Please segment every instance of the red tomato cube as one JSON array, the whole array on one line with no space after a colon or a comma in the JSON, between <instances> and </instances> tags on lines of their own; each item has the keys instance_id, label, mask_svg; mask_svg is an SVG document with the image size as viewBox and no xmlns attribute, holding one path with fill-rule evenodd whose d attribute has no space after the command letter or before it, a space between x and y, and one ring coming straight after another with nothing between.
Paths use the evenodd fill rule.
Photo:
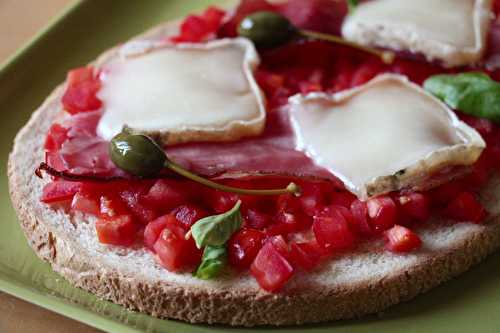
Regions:
<instances>
[{"instance_id":1,"label":"red tomato cube","mask_svg":"<svg viewBox=\"0 0 500 333\"><path fill-rule=\"evenodd\" d=\"M366 202L360 201L358 198L351 203L350 209L353 217L352 223L353 221L353 229L358 233L356 234L362 235L366 237L372 235L373 232L370 224L368 221L368 210Z\"/></svg>"},{"instance_id":2,"label":"red tomato cube","mask_svg":"<svg viewBox=\"0 0 500 333\"><path fill-rule=\"evenodd\" d=\"M449 218L457 221L477 223L482 223L487 216L487 213L485 209L472 193L468 192L462 192L453 200L449 204L444 211L444 215Z\"/></svg>"},{"instance_id":3,"label":"red tomato cube","mask_svg":"<svg viewBox=\"0 0 500 333\"><path fill-rule=\"evenodd\" d=\"M263 242L265 238L265 234L258 230L247 228L242 228L232 236L227 245L229 261L231 265L239 269L245 269L249 267L262 247Z\"/></svg>"},{"instance_id":4,"label":"red tomato cube","mask_svg":"<svg viewBox=\"0 0 500 333\"><path fill-rule=\"evenodd\" d=\"M315 216L312 228L316 239L319 245L325 249L332 252L336 250L343 250L351 248L355 245L356 239L355 235L351 230L349 225L345 218L339 210L332 210L328 216Z\"/></svg>"},{"instance_id":5,"label":"red tomato cube","mask_svg":"<svg viewBox=\"0 0 500 333\"><path fill-rule=\"evenodd\" d=\"M430 204L428 198L424 194L415 192L403 195L402 195L397 198L397 202L402 214L414 220L423 222L429 219L431 214L430 209Z\"/></svg>"},{"instance_id":6,"label":"red tomato cube","mask_svg":"<svg viewBox=\"0 0 500 333\"><path fill-rule=\"evenodd\" d=\"M184 188L182 183L164 179L160 179L155 182L153 186L149 189L148 193L142 197L143 202L149 206L162 212L167 213L174 208L186 202L188 196Z\"/></svg>"},{"instance_id":7,"label":"red tomato cube","mask_svg":"<svg viewBox=\"0 0 500 333\"><path fill-rule=\"evenodd\" d=\"M82 184L79 182L74 182L61 180L57 180L50 183L44 186L41 199L40 200L45 203L54 203L58 202L71 201L73 197L81 188Z\"/></svg>"},{"instance_id":8,"label":"red tomato cube","mask_svg":"<svg viewBox=\"0 0 500 333\"><path fill-rule=\"evenodd\" d=\"M418 235L413 232L409 229L403 226L395 225L390 229L384 232L385 237L387 242L386 247L389 251L400 253L409 252L419 248L422 244L421 240Z\"/></svg>"},{"instance_id":9,"label":"red tomato cube","mask_svg":"<svg viewBox=\"0 0 500 333\"><path fill-rule=\"evenodd\" d=\"M380 196L368 200L367 202L368 214L370 218L370 223L372 227L375 232L382 232L394 226L396 222L397 218L397 208L393 200L388 196Z\"/></svg>"},{"instance_id":10,"label":"red tomato cube","mask_svg":"<svg viewBox=\"0 0 500 333\"><path fill-rule=\"evenodd\" d=\"M195 205L191 204L187 204L178 207L173 210L172 213L185 229L189 229L194 223L203 218L209 215L205 210Z\"/></svg>"},{"instance_id":11,"label":"red tomato cube","mask_svg":"<svg viewBox=\"0 0 500 333\"><path fill-rule=\"evenodd\" d=\"M154 245L159 237L161 232L165 229L168 224L173 224L174 226L176 222L175 217L171 214L168 215L165 215L160 217L149 223L147 225L144 230L144 242L147 247L152 250L154 249Z\"/></svg>"},{"instance_id":12,"label":"red tomato cube","mask_svg":"<svg viewBox=\"0 0 500 333\"><path fill-rule=\"evenodd\" d=\"M308 242L304 243L291 243L290 248L290 260L295 267L299 267L306 271L311 271L319 264L321 256L321 252L318 248L318 244L315 242Z\"/></svg>"},{"instance_id":13,"label":"red tomato cube","mask_svg":"<svg viewBox=\"0 0 500 333\"><path fill-rule=\"evenodd\" d=\"M272 241L267 241L258 253L250 268L251 273L263 289L270 292L275 292L282 288L291 277L294 270L292 266L288 261L276 248Z\"/></svg>"},{"instance_id":14,"label":"red tomato cube","mask_svg":"<svg viewBox=\"0 0 500 333\"><path fill-rule=\"evenodd\" d=\"M121 246L130 246L134 242L136 235L137 228L133 222L132 216L128 215L122 215L111 218L101 218L97 220L95 225L97 233L98 238L101 243L106 244Z\"/></svg>"},{"instance_id":15,"label":"red tomato cube","mask_svg":"<svg viewBox=\"0 0 500 333\"><path fill-rule=\"evenodd\" d=\"M250 208L245 211L244 215L245 225L250 228L257 229L263 229L269 225L272 221L272 217L268 214L262 212L256 209L255 209Z\"/></svg>"}]
</instances>

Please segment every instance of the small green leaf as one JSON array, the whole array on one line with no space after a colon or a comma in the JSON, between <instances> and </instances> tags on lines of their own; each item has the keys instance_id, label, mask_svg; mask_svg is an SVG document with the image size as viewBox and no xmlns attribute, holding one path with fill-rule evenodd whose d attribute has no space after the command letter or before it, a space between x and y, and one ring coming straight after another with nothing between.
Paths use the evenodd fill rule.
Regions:
<instances>
[{"instance_id":1,"label":"small green leaf","mask_svg":"<svg viewBox=\"0 0 500 333\"><path fill-rule=\"evenodd\" d=\"M353 13L359 3L359 1L357 0L346 0L347 2L348 7L349 9L349 13Z\"/></svg>"},{"instance_id":2,"label":"small green leaf","mask_svg":"<svg viewBox=\"0 0 500 333\"><path fill-rule=\"evenodd\" d=\"M191 228L191 232L196 244L199 249L207 245L218 246L224 245L234 232L240 228L242 223L242 218L240 210L241 201L238 201L232 209L223 214L206 217L197 221Z\"/></svg>"},{"instance_id":3,"label":"small green leaf","mask_svg":"<svg viewBox=\"0 0 500 333\"><path fill-rule=\"evenodd\" d=\"M424 82L424 88L431 93L446 103L449 107L471 115L477 117L489 119L495 121L500 121L500 84L494 81L486 74L479 72L471 72L452 75L436 75L431 77Z\"/></svg>"},{"instance_id":4,"label":"small green leaf","mask_svg":"<svg viewBox=\"0 0 500 333\"><path fill-rule=\"evenodd\" d=\"M225 246L209 246L211 245L205 247L201 263L195 272L194 271L194 276L201 279L211 279L217 277L226 265L227 261L227 251Z\"/></svg>"}]
</instances>

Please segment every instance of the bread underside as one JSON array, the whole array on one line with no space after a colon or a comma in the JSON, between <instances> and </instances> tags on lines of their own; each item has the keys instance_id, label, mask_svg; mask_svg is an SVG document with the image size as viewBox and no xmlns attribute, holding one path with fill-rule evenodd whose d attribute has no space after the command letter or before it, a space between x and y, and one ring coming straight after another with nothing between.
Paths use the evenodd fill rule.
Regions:
<instances>
[{"instance_id":1,"label":"bread underside","mask_svg":"<svg viewBox=\"0 0 500 333\"><path fill-rule=\"evenodd\" d=\"M384 251L380 240L364 243L357 251L340 255L310 273L297 272L281 293L273 294L261 290L255 280L247 274L226 276L213 281L206 281L195 278L189 273L182 274L169 272L158 264L151 253L143 248L123 248L104 245L98 242L94 226L95 218L80 214L70 215L64 209L51 207L39 202L43 187L50 179L42 180L34 176L34 170L44 158L43 140L50 126L62 113L60 100L65 88L64 84L54 90L16 137L13 150L9 157L8 173L11 198L28 242L40 258L50 263L53 269L75 286L130 309L163 318L172 318L194 323L217 323L248 326L263 325L290 325L346 319L382 311L390 306L410 299L465 271L499 247L500 243L500 207L497 203L500 196L500 177L493 178L481 192L481 200L491 214L484 226L468 223L452 223L448 221L430 221L417 230L423 241L423 247L414 253L398 255ZM178 22L168 22L136 38L156 40L177 32ZM101 56L96 62L97 67L118 56L118 49L114 48Z\"/></svg>"}]
</instances>

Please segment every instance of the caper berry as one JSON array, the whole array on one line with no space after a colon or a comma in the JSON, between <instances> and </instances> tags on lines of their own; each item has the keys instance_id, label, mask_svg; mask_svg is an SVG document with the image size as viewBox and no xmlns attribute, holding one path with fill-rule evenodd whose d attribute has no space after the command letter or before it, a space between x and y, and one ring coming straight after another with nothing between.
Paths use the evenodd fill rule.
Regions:
<instances>
[{"instance_id":1,"label":"caper berry","mask_svg":"<svg viewBox=\"0 0 500 333\"><path fill-rule=\"evenodd\" d=\"M124 133L120 133L111 140L109 147L110 158L116 166L125 171L136 176L143 177L152 176L156 175L164 168L164 164L166 160L166 155L162 149L150 138L144 135L136 135Z\"/></svg>"},{"instance_id":2,"label":"caper berry","mask_svg":"<svg viewBox=\"0 0 500 333\"><path fill-rule=\"evenodd\" d=\"M238 28L238 35L249 39L259 48L271 48L279 46L289 41L297 34L297 30L289 20L285 17L276 13L267 11L260 11L245 17L241 22Z\"/></svg>"}]
</instances>

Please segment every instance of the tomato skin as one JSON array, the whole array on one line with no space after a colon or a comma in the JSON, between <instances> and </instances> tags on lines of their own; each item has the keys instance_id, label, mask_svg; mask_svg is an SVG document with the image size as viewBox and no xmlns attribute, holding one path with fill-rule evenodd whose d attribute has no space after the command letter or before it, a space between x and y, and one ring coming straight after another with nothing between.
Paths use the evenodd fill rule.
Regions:
<instances>
[{"instance_id":1,"label":"tomato skin","mask_svg":"<svg viewBox=\"0 0 500 333\"><path fill-rule=\"evenodd\" d=\"M44 186L41 199L40 200L44 203L54 203L58 202L71 201L74 196L82 187L82 183L78 182L74 182L61 180L56 180Z\"/></svg>"},{"instance_id":2,"label":"tomato skin","mask_svg":"<svg viewBox=\"0 0 500 333\"><path fill-rule=\"evenodd\" d=\"M239 269L247 269L251 264L262 247L265 238L265 234L259 230L248 228L242 228L232 236L228 243L227 247L229 255L229 263L233 266Z\"/></svg>"},{"instance_id":3,"label":"tomato skin","mask_svg":"<svg viewBox=\"0 0 500 333\"><path fill-rule=\"evenodd\" d=\"M457 196L454 200L452 200L444 210L444 215L449 218L457 221L477 223L478 224L484 221L487 216L487 213L485 209L472 193L465 191Z\"/></svg>"},{"instance_id":4,"label":"tomato skin","mask_svg":"<svg viewBox=\"0 0 500 333\"><path fill-rule=\"evenodd\" d=\"M121 215L126 215L130 213L127 207L123 202L120 197L116 194L107 194L100 197L99 206L100 216L104 218L112 218Z\"/></svg>"},{"instance_id":5,"label":"tomato skin","mask_svg":"<svg viewBox=\"0 0 500 333\"><path fill-rule=\"evenodd\" d=\"M168 213L174 208L185 203L188 199L188 196L184 188L182 183L164 179L158 179L153 185L145 195L141 198L144 203L148 206L153 208L163 213Z\"/></svg>"},{"instance_id":6,"label":"tomato skin","mask_svg":"<svg viewBox=\"0 0 500 333\"><path fill-rule=\"evenodd\" d=\"M166 227L169 224L175 224L175 217L171 214L161 216L147 224L144 230L144 243L148 248L152 250L154 249L154 245L158 239L161 233Z\"/></svg>"},{"instance_id":7,"label":"tomato skin","mask_svg":"<svg viewBox=\"0 0 500 333\"><path fill-rule=\"evenodd\" d=\"M332 209L327 216L315 216L312 228L318 244L326 250L333 252L337 250L344 250L352 248L355 244L356 240L356 236L351 230L349 225L346 219L339 210Z\"/></svg>"},{"instance_id":8,"label":"tomato skin","mask_svg":"<svg viewBox=\"0 0 500 333\"><path fill-rule=\"evenodd\" d=\"M307 215L300 211L293 213L281 212L277 214L275 218L275 222L266 228L266 234L270 236L279 235L285 235L307 229L311 226L312 221L311 217Z\"/></svg>"},{"instance_id":9,"label":"tomato skin","mask_svg":"<svg viewBox=\"0 0 500 333\"><path fill-rule=\"evenodd\" d=\"M71 114L75 114L81 112L93 111L101 108L102 102L97 97L97 92L100 90L101 86L99 79L94 74L94 69L91 67L82 67L70 71L67 78L68 84L66 91L62 98L62 103L66 111Z\"/></svg>"},{"instance_id":10,"label":"tomato skin","mask_svg":"<svg viewBox=\"0 0 500 333\"><path fill-rule=\"evenodd\" d=\"M355 199L351 204L350 208L353 218L353 229L360 235L367 237L373 234L372 228L368 220L368 210L366 202L360 201L359 199Z\"/></svg>"},{"instance_id":11,"label":"tomato skin","mask_svg":"<svg viewBox=\"0 0 500 333\"><path fill-rule=\"evenodd\" d=\"M244 215L245 225L249 227L249 228L258 229L263 229L268 226L269 226L272 221L272 217L268 214L262 212L256 209L250 208L245 211Z\"/></svg>"},{"instance_id":12,"label":"tomato skin","mask_svg":"<svg viewBox=\"0 0 500 333\"><path fill-rule=\"evenodd\" d=\"M172 213L185 229L189 229L194 223L203 218L208 216L210 214L203 209L195 205L191 204L187 204L178 207L173 210Z\"/></svg>"},{"instance_id":13,"label":"tomato skin","mask_svg":"<svg viewBox=\"0 0 500 333\"><path fill-rule=\"evenodd\" d=\"M184 19L180 27L180 34L170 39L175 43L186 42L202 42L215 36L216 32L219 28L225 15L225 12L215 7L210 7L201 14L203 15L191 15Z\"/></svg>"},{"instance_id":14,"label":"tomato skin","mask_svg":"<svg viewBox=\"0 0 500 333\"><path fill-rule=\"evenodd\" d=\"M401 195L396 199L398 206L403 214L411 219L416 221L423 222L429 219L431 214L430 207L429 199L425 195L421 193L414 192L409 194Z\"/></svg>"},{"instance_id":15,"label":"tomato skin","mask_svg":"<svg viewBox=\"0 0 500 333\"><path fill-rule=\"evenodd\" d=\"M393 200L388 196L380 196L368 200L367 202L368 214L370 218L370 223L372 227L375 232L382 232L390 228L395 225L397 218L397 208Z\"/></svg>"},{"instance_id":16,"label":"tomato skin","mask_svg":"<svg viewBox=\"0 0 500 333\"><path fill-rule=\"evenodd\" d=\"M101 243L106 244L120 246L130 246L134 241L136 237L136 233L137 229L134 223L131 215L121 215L110 218L101 218L97 220L95 225L97 233L98 238Z\"/></svg>"},{"instance_id":17,"label":"tomato skin","mask_svg":"<svg viewBox=\"0 0 500 333\"><path fill-rule=\"evenodd\" d=\"M154 245L154 249L162 266L168 270L174 272L192 269L199 263L201 259L202 251L196 248L193 238L186 240L185 238L186 230L182 228L179 224L167 224L165 228L161 233Z\"/></svg>"},{"instance_id":18,"label":"tomato skin","mask_svg":"<svg viewBox=\"0 0 500 333\"><path fill-rule=\"evenodd\" d=\"M389 251L399 253L404 253L412 251L421 247L422 242L419 236L407 228L399 225L395 225L390 229L385 231L384 235L386 239L386 247Z\"/></svg>"},{"instance_id":19,"label":"tomato skin","mask_svg":"<svg viewBox=\"0 0 500 333\"><path fill-rule=\"evenodd\" d=\"M282 288L291 277L293 274L294 270L292 266L288 261L278 250L275 246L272 241L267 241L258 253L250 268L251 273L263 289L270 292L275 292Z\"/></svg>"},{"instance_id":20,"label":"tomato skin","mask_svg":"<svg viewBox=\"0 0 500 333\"><path fill-rule=\"evenodd\" d=\"M318 244L314 242L298 243L294 242L290 244L290 260L294 267L298 267L306 271L310 271L314 269L319 263L321 258L320 250L318 248Z\"/></svg>"}]
</instances>

